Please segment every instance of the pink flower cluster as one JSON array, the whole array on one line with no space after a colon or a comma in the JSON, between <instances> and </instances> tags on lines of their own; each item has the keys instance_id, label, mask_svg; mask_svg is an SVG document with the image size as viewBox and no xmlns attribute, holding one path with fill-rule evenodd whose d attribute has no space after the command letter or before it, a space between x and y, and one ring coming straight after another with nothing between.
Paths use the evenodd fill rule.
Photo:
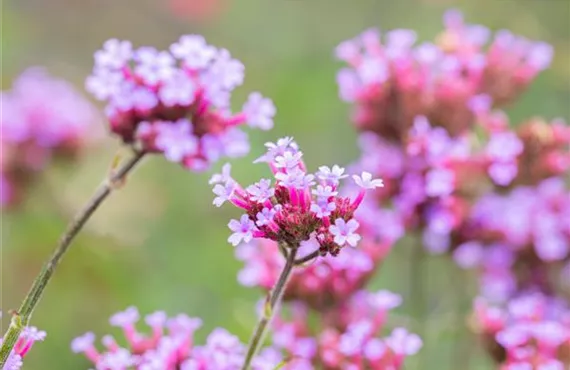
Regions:
<instances>
[{"instance_id":1,"label":"pink flower cluster","mask_svg":"<svg viewBox=\"0 0 570 370\"><path fill-rule=\"evenodd\" d=\"M54 158L73 159L89 141L97 136L97 127L93 125L97 120L96 111L68 82L51 77L43 68L35 67L26 70L14 81L11 90L2 91L0 98L2 102L2 114L0 118L0 127L2 134L0 140L0 203L2 207L17 205L25 193L25 189L50 162Z\"/></svg>"},{"instance_id":2,"label":"pink flower cluster","mask_svg":"<svg viewBox=\"0 0 570 370\"><path fill-rule=\"evenodd\" d=\"M168 160L179 163L192 170L204 170L222 157L238 157L249 153L248 136L238 127L246 123L251 127L267 130L271 128L276 110L271 100L263 97L257 92L251 94L240 112L233 114L230 108L231 92L244 81L244 67L241 62L233 58L226 49L219 49L206 43L201 35L185 35L177 42L171 45L168 52L145 46L134 50L130 42L113 39L106 42L101 50L95 53L95 64L92 75L86 80L87 89L98 99L107 102L106 113L110 123L110 129L126 143L140 145L145 151L163 154Z\"/></svg>"},{"instance_id":3,"label":"pink flower cluster","mask_svg":"<svg viewBox=\"0 0 570 370\"><path fill-rule=\"evenodd\" d=\"M236 336L221 328L217 328L210 333L204 345L197 345L194 341L194 333L202 324L201 319L189 317L183 313L169 319L164 311L158 311L146 316L144 320L150 329L150 333L146 334L138 331L135 324L139 321L140 317L138 310L134 307L129 307L125 311L117 313L110 318L110 325L122 328L127 343L125 347L121 346L112 336L107 335L102 338L102 342L105 349L101 352L94 346L95 336L91 331L74 339L71 344L72 351L76 353L83 353L93 364L97 370L156 370L239 370L243 362L246 348ZM258 355L253 363L252 370L274 370L282 360L278 352L269 348Z\"/></svg>"},{"instance_id":4,"label":"pink flower cluster","mask_svg":"<svg viewBox=\"0 0 570 370\"><path fill-rule=\"evenodd\" d=\"M461 267L479 267L482 271L482 288L487 296L496 299L506 299L518 290L537 289L548 292L559 286L560 279L555 279L552 272L563 269L563 264L570 266L570 192L562 178L553 178L542 181L537 187L518 187L505 196L491 193L480 198L475 205L470 216L469 223L470 233L474 235L470 240L458 246L454 253L454 258Z\"/></svg>"},{"instance_id":5,"label":"pink flower cluster","mask_svg":"<svg viewBox=\"0 0 570 370\"><path fill-rule=\"evenodd\" d=\"M215 184L213 191L216 196L213 203L218 207L227 201L247 212L238 220L231 220L228 226L233 233L227 241L236 246L243 242L248 243L254 238L263 238L272 240L287 248L297 248L303 242L313 238L318 243L321 256L329 253L335 257L345 245L355 247L361 237L356 231L360 225L352 216L362 202L367 191L384 186L381 179L373 179L370 173L363 172L361 176L354 175L353 179L360 189L356 197L352 199L339 195L338 187L341 180L347 176L344 169L336 165L331 168L323 166L314 174L308 174L302 158L303 154L292 138L283 138L274 143L266 143L267 153L255 162L267 162L275 178L275 186L271 186L271 180L264 179L244 189L229 175L229 166L225 167L223 173L213 176L210 183Z\"/></svg>"},{"instance_id":6,"label":"pink flower cluster","mask_svg":"<svg viewBox=\"0 0 570 370\"><path fill-rule=\"evenodd\" d=\"M413 30L399 29L386 32L382 43L379 30L369 29L356 38L342 43L336 48L336 57L350 65L340 71L337 77L341 98L345 101L355 103L353 119L359 129L373 131L390 140L403 140L417 115L424 115L436 126L444 127L453 136L469 128L473 121L472 107L484 104L504 105L517 97L538 73L549 66L553 53L552 46L541 42L533 42L504 30L497 32L490 46L484 48L492 32L483 26L466 24L458 11L450 10L444 16L445 28L435 43L428 42L415 46L417 35ZM485 93L486 99L482 100L477 96Z\"/></svg>"},{"instance_id":7,"label":"pink flower cluster","mask_svg":"<svg viewBox=\"0 0 570 370\"><path fill-rule=\"evenodd\" d=\"M329 255L307 263L307 265L294 270L285 291L284 300L289 301L299 300L318 310L333 306L349 297L366 285L390 249L390 245L387 241L375 243L367 240L360 243L358 248L350 248L335 257ZM268 291L274 286L285 263L284 259L274 241L266 240L260 240L256 242L245 243L236 247L236 257L246 265L238 274L238 280L243 286L258 287ZM316 250L319 246L315 238L301 243L301 248L305 250Z\"/></svg>"},{"instance_id":8,"label":"pink flower cluster","mask_svg":"<svg viewBox=\"0 0 570 370\"><path fill-rule=\"evenodd\" d=\"M283 350L291 360L285 368L289 370L303 370L313 369L334 370L343 369L366 370L402 369L405 358L415 354L422 348L422 342L419 337L402 328L396 328L387 337L382 337L381 333L384 329L388 312L401 304L401 297L388 291L380 291L373 293L360 291L342 304L317 315L322 320L317 328L312 328L308 325L310 312L305 305L300 303L292 306L292 320L279 319L274 323L275 331L273 338L274 346Z\"/></svg>"},{"instance_id":9,"label":"pink flower cluster","mask_svg":"<svg viewBox=\"0 0 570 370\"><path fill-rule=\"evenodd\" d=\"M368 30L355 39L344 42L337 47L336 56L348 64L337 76L341 99L354 104L353 123L361 132L360 143L363 156L352 166L351 171L366 171L385 180L387 185L374 193L374 199L367 198L356 218L363 226L367 221L371 226L362 229L363 240L376 237L374 215L391 205L407 231L421 234L424 246L433 253L451 252L459 266L479 268L482 295L493 300L507 301L521 292L535 290L554 296L560 295L559 270L569 270L570 250L569 216L570 194L564 177L570 169L570 128L561 118L547 122L539 118L530 119L514 128L509 127L509 118L499 108L514 101L539 72L547 68L553 55L553 47L541 42L533 42L504 30L496 33L489 47L485 47L491 31L482 26L465 24L459 11L448 11L444 17L445 29L434 42L414 46L417 37L412 30L395 30L387 32L382 43L379 31Z\"/></svg>"},{"instance_id":10,"label":"pink flower cluster","mask_svg":"<svg viewBox=\"0 0 570 370\"><path fill-rule=\"evenodd\" d=\"M23 365L23 360L30 350L35 342L44 340L46 336L45 331L38 330L36 327L28 326L22 332L14 348L8 357L7 361L2 370L20 370ZM0 338L0 347L4 339ZM0 318L1 316L1 310L0 312Z\"/></svg>"},{"instance_id":11,"label":"pink flower cluster","mask_svg":"<svg viewBox=\"0 0 570 370\"><path fill-rule=\"evenodd\" d=\"M501 365L500 370L530 370L534 369L549 370L564 370L570 363L570 311L566 302L537 293L526 293L511 300L505 308L491 305L481 297L476 301L474 322L477 329L488 341L491 351Z\"/></svg>"}]
</instances>

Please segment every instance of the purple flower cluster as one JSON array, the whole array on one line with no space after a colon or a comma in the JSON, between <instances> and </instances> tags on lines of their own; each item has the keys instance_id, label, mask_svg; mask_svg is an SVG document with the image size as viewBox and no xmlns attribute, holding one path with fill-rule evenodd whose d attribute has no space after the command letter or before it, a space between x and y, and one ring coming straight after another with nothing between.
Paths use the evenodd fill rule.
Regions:
<instances>
[{"instance_id":1,"label":"purple flower cluster","mask_svg":"<svg viewBox=\"0 0 570 370\"><path fill-rule=\"evenodd\" d=\"M46 335L45 331L38 330L36 327L28 326L22 332L15 346L9 355L7 361L2 370L20 370L23 365L23 359L31 349L34 343L38 341L42 341L45 339ZM0 338L0 347L4 339ZM2 313L0 312L0 318Z\"/></svg>"},{"instance_id":2,"label":"purple flower cluster","mask_svg":"<svg viewBox=\"0 0 570 370\"><path fill-rule=\"evenodd\" d=\"M2 111L0 119L0 129L2 133L0 140L0 203L2 207L17 205L22 198L25 189L54 157L67 159L74 158L89 141L97 137L97 127L93 125L97 120L96 111L68 82L51 77L43 68L35 67L26 70L15 80L11 89L1 93Z\"/></svg>"},{"instance_id":3,"label":"purple flower cluster","mask_svg":"<svg viewBox=\"0 0 570 370\"><path fill-rule=\"evenodd\" d=\"M476 299L474 320L477 330L484 336L491 339L493 355L501 365L500 370L527 370L537 369L560 370L567 368L562 359L570 354L570 311L566 302L536 293L525 293L513 299L504 307L491 305L483 298Z\"/></svg>"},{"instance_id":4,"label":"purple flower cluster","mask_svg":"<svg viewBox=\"0 0 570 370\"><path fill-rule=\"evenodd\" d=\"M406 231L420 234L425 248L434 253L451 252L459 266L479 268L481 293L486 298L505 302L524 291L533 290L552 296L560 296L559 270L569 271L570 249L570 192L563 178L570 169L570 127L559 118L549 122L535 117L511 129L507 114L497 109L515 100L538 73L548 67L553 53L552 47L542 42L533 42L504 30L496 33L489 47L484 47L491 34L484 26L465 24L460 13L453 10L444 15L445 29L434 42L415 46L416 36L412 30L395 30L387 32L382 43L378 30L367 30L355 39L344 42L336 48L336 56L348 64L337 76L341 98L354 105L353 123L361 133L360 142L362 157L351 167L351 171L366 171L385 180L387 185L362 204L356 218L362 226L361 231L364 241L378 237L378 225L376 214L391 206Z\"/></svg>"},{"instance_id":5,"label":"purple flower cluster","mask_svg":"<svg viewBox=\"0 0 570 370\"><path fill-rule=\"evenodd\" d=\"M281 349L293 359L286 369L291 370L319 369L328 370L345 369L366 370L402 369L405 358L417 353L422 348L422 341L417 335L410 333L405 328L396 328L387 337L382 337L381 333L384 329L388 312L401 304L401 297L388 291L369 292L359 291L342 304L324 312L319 312L320 324L317 328L309 327L310 312L304 304L298 303L292 306L292 320L279 319L274 323L275 331L273 337L274 346Z\"/></svg>"},{"instance_id":6,"label":"purple flower cluster","mask_svg":"<svg viewBox=\"0 0 570 370\"><path fill-rule=\"evenodd\" d=\"M223 173L215 175L209 183L214 184L213 192L216 196L213 202L218 208L227 201L247 212L238 220L231 220L228 226L233 233L227 241L236 246L243 242L248 243L254 238L263 238L273 240L286 247L297 248L303 242L313 238L317 241L321 255L329 254L336 256L345 245L355 247L361 237L356 231L360 225L352 216L362 202L366 191L384 186L382 180L372 178L371 174L363 171L361 176L352 175L360 190L355 198L341 197L338 190L340 180L347 177L344 168L335 165L331 168L323 166L314 174L308 174L302 158L303 154L292 138L283 138L274 143L266 143L267 153L255 161L267 163L275 176L275 186L271 186L271 180L264 179L244 189L229 175L229 166L224 167Z\"/></svg>"},{"instance_id":7,"label":"purple flower cluster","mask_svg":"<svg viewBox=\"0 0 570 370\"><path fill-rule=\"evenodd\" d=\"M445 28L434 43L428 42L416 45L417 35L413 30L397 29L385 33L383 43L379 31L374 29L367 30L354 39L343 42L336 49L336 56L349 65L338 73L339 94L343 101L355 103L353 119L359 129L374 131L387 138L399 140L404 139L416 116L424 114L434 125L445 127L453 136L469 128L473 118L473 109L492 105L503 105L517 97L538 73L549 66L553 53L552 46L541 42L533 42L504 30L497 32L490 46L484 47L492 33L484 26L465 24L461 13L452 9L444 15Z\"/></svg>"},{"instance_id":8,"label":"purple flower cluster","mask_svg":"<svg viewBox=\"0 0 570 370\"><path fill-rule=\"evenodd\" d=\"M90 332L74 339L71 344L72 351L76 353L83 353L97 370L157 370L240 370L247 349L236 336L221 328L217 328L210 333L204 345L197 345L194 341L194 333L202 324L201 319L189 317L183 314L169 318L165 312L158 311L146 316L144 320L150 329L148 334L142 333L137 330L136 325L140 318L138 310L134 307L129 307L125 311L117 313L110 318L110 324L123 330L126 341L126 346L121 346L112 336L106 335L101 339L105 350L101 351L94 346L95 335ZM277 351L270 349L266 349L255 359L252 370L274 370L279 363L283 360Z\"/></svg>"},{"instance_id":9,"label":"purple flower cluster","mask_svg":"<svg viewBox=\"0 0 570 370\"><path fill-rule=\"evenodd\" d=\"M454 258L459 265L466 268L477 267L482 270L481 274L483 294L488 297L501 300L507 299L518 291L532 288L547 292L552 291L560 280L549 276L551 271L560 270L563 264L570 264L570 192L562 178L553 178L542 181L537 187L518 187L505 196L491 193L480 198L474 206L468 221L471 234L478 236L458 246L454 253Z\"/></svg>"},{"instance_id":10,"label":"purple flower cluster","mask_svg":"<svg viewBox=\"0 0 570 370\"><path fill-rule=\"evenodd\" d=\"M251 127L266 130L271 129L276 110L271 100L263 97L257 92L251 94L240 112L233 114L230 108L231 92L244 81L244 67L241 62L233 58L226 49L220 49L208 44L202 36L186 35L170 46L169 52L145 46L134 50L130 42L111 39L104 44L103 49L95 53L95 64L92 75L86 80L87 89L98 99L107 102L106 113L112 132L121 137L125 143L135 143L148 152L162 153L168 160L179 163L192 170L204 170L222 157L236 157L246 155L250 148L247 136L238 126L246 123Z\"/></svg>"}]
</instances>

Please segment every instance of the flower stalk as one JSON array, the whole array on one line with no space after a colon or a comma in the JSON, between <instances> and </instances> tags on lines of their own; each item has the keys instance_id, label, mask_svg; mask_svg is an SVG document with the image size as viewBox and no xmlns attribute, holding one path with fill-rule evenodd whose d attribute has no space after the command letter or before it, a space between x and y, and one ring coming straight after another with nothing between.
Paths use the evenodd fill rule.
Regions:
<instances>
[{"instance_id":1,"label":"flower stalk","mask_svg":"<svg viewBox=\"0 0 570 370\"><path fill-rule=\"evenodd\" d=\"M28 324L32 314L51 278L57 266L69 248L72 242L82 229L87 222L99 207L118 186L122 185L126 177L143 158L145 153L141 151L136 151L133 156L121 166L117 168L111 176L102 184L98 188L90 199L69 224L67 229L60 239L57 247L36 278L17 312L13 315L10 326L4 336L4 339L0 348L0 368L3 368L7 361L10 354L19 338L22 331Z\"/></svg>"},{"instance_id":2,"label":"flower stalk","mask_svg":"<svg viewBox=\"0 0 570 370\"><path fill-rule=\"evenodd\" d=\"M254 330L242 368L242 370L249 370L252 360L253 360L260 348L266 333L268 326L274 317L277 310L277 306L281 301L293 269L295 266L295 258L298 250L298 246L292 246L286 260L286 263L277 281L270 294L269 299L264 308L260 319Z\"/></svg>"}]
</instances>

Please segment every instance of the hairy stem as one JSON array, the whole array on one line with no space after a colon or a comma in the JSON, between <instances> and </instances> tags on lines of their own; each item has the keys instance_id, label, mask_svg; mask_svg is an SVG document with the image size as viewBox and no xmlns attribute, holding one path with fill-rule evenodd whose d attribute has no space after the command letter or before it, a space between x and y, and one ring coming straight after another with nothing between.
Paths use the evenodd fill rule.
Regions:
<instances>
[{"instance_id":1,"label":"hairy stem","mask_svg":"<svg viewBox=\"0 0 570 370\"><path fill-rule=\"evenodd\" d=\"M28 324L31 316L51 278L57 266L69 248L72 242L86 223L98 208L117 186L123 182L128 174L144 156L144 152L135 152L134 156L117 169L104 183L100 185L93 195L83 208L79 211L69 224L52 255L47 261L34 281L28 293L22 303L18 311L13 315L11 323L4 337L0 351L0 369L3 368L22 331Z\"/></svg>"},{"instance_id":2,"label":"hairy stem","mask_svg":"<svg viewBox=\"0 0 570 370\"><path fill-rule=\"evenodd\" d=\"M281 301L292 271L295 266L295 258L297 253L298 247L296 246L292 248L287 257L286 263L277 281L270 294L269 299L264 308L260 319L255 328L249 344L247 354L241 370L248 370L254 357L258 352L267 331L267 328L275 315L277 306Z\"/></svg>"}]
</instances>

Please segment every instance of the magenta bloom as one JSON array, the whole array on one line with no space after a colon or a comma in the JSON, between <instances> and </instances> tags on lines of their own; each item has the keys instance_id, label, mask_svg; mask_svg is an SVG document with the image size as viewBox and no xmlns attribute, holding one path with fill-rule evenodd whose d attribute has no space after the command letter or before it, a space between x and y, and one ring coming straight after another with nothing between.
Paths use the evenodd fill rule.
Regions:
<instances>
[{"instance_id":1,"label":"magenta bloom","mask_svg":"<svg viewBox=\"0 0 570 370\"><path fill-rule=\"evenodd\" d=\"M213 330L208 336L204 345L197 345L194 340L194 333L202 324L201 319L189 317L183 314L170 318L162 311L158 311L145 317L145 322L151 330L147 335L138 331L135 326L140 317L137 309L133 307L129 308L112 316L110 320L111 325L122 328L126 341L126 346L123 346L108 334L101 339L105 350L100 351L94 346L95 336L91 331L74 339L71 344L72 352L83 353L96 369L107 370L113 369L130 370L149 370L153 369L168 370L239 370L243 362L247 348L238 338L224 329L218 328ZM268 348L261 352L253 362L253 370L273 370L283 359L279 352Z\"/></svg>"},{"instance_id":2,"label":"magenta bloom","mask_svg":"<svg viewBox=\"0 0 570 370\"><path fill-rule=\"evenodd\" d=\"M246 188L242 187L230 177L228 167L223 174L215 175L209 183L215 184L213 191L216 196L213 203L218 207L228 201L247 212L238 220L230 221L229 226L233 233L228 240L232 245L236 246L243 242L248 242L254 238L266 238L288 246L297 246L313 237L317 241L321 255L331 254L336 256L342 247L347 245L355 247L360 238L357 232L359 224L352 216L361 203L367 190L383 186L382 180L372 179L370 174L365 172L360 176L354 177L360 189L354 200L339 195L337 190L341 179L345 177L343 169L337 166L332 168L322 167L314 174L308 174L302 158L303 154L291 138L283 138L274 143L266 143L267 153L255 162L267 162L275 178L275 186L271 187L271 180L263 179L257 183Z\"/></svg>"},{"instance_id":3,"label":"magenta bloom","mask_svg":"<svg viewBox=\"0 0 570 370\"><path fill-rule=\"evenodd\" d=\"M2 188L0 202L1 207L16 205L24 196L24 190L53 159L73 159L86 145L99 137L102 132L96 125L98 117L94 109L88 101L78 93L70 83L52 77L43 68L36 67L25 70L14 82L11 89L1 93L2 113L0 119L0 174Z\"/></svg>"},{"instance_id":4,"label":"magenta bloom","mask_svg":"<svg viewBox=\"0 0 570 370\"><path fill-rule=\"evenodd\" d=\"M241 112L232 113L230 107L231 92L244 81L244 65L232 57L227 50L216 48L208 44L201 35L184 35L166 51L159 51L151 47L141 47L135 50L130 42L113 39L106 42L101 50L95 53L95 64L92 75L86 81L87 88L96 98L107 102L106 112L111 131L127 143L140 145L146 151L164 154L168 160L179 163L192 170L204 170L221 158L243 156L250 150L247 135L238 127L246 123L251 127L266 130L271 129L276 111L272 101L255 92L250 95Z\"/></svg>"},{"instance_id":5,"label":"magenta bloom","mask_svg":"<svg viewBox=\"0 0 570 370\"><path fill-rule=\"evenodd\" d=\"M29 352L35 342L44 340L47 332L39 330L36 327L30 326L25 328L24 328L16 344L9 355L7 361L2 370L20 370L23 365L23 359ZM0 347L4 339L0 338ZM1 318L1 311L0 316Z\"/></svg>"},{"instance_id":6,"label":"magenta bloom","mask_svg":"<svg viewBox=\"0 0 570 370\"><path fill-rule=\"evenodd\" d=\"M361 291L339 306L318 314L322 322L315 332L307 325L309 312L304 305L298 304L293 307L293 315L291 321L279 319L274 325L273 344L295 359L302 359L313 365L305 369L350 369L402 369L405 358L415 354L422 348L422 341L416 334L410 333L405 328L396 328L386 336L382 336L388 312L401 304L401 296L387 291L380 291L373 293ZM301 369L293 366L286 369Z\"/></svg>"},{"instance_id":7,"label":"magenta bloom","mask_svg":"<svg viewBox=\"0 0 570 370\"><path fill-rule=\"evenodd\" d=\"M562 354L570 351L570 311L564 300L536 293L525 293L513 299L505 306L493 306L480 297L475 303L475 319L479 332L487 337L487 339L496 342L506 353L498 359L502 364L504 369L520 369L537 367L548 369L564 369L566 365Z\"/></svg>"},{"instance_id":8,"label":"magenta bloom","mask_svg":"<svg viewBox=\"0 0 570 370\"><path fill-rule=\"evenodd\" d=\"M553 47L543 42L532 42L503 30L496 33L490 45L486 46L492 35L486 27L465 23L460 12L452 10L444 15L444 29L436 39L436 43L428 42L416 44L417 36L413 30L402 29L390 30L382 34L376 29L367 29L356 37L339 44L335 52L336 57L347 64L337 75L340 99L354 104L353 121L360 130L373 131L389 139L402 140L418 114L426 116L434 125L444 127L454 136L463 132L473 125L473 113L470 109L485 110L492 106L502 106L516 98L535 77L550 64L553 54ZM477 97L485 93L486 98Z\"/></svg>"}]
</instances>

